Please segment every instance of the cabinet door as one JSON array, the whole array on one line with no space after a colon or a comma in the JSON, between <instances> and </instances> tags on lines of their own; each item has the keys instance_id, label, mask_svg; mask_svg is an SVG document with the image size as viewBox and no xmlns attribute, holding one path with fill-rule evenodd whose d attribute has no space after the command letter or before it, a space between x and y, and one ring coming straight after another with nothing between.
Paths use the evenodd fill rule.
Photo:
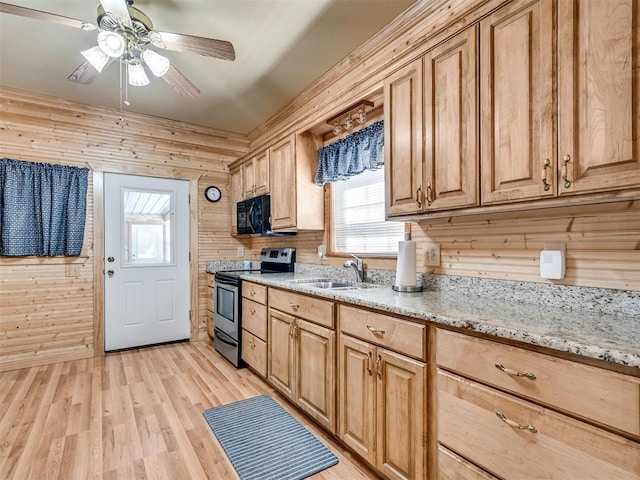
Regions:
<instances>
[{"instance_id":1,"label":"cabinet door","mask_svg":"<svg viewBox=\"0 0 640 480\"><path fill-rule=\"evenodd\" d=\"M471 27L426 54L424 58L424 125L425 211L470 206L478 205L478 151L477 140L478 118L477 42L477 27Z\"/></svg>"},{"instance_id":2,"label":"cabinet door","mask_svg":"<svg viewBox=\"0 0 640 480\"><path fill-rule=\"evenodd\" d=\"M375 436L376 418L375 403L376 387L373 366L375 347L367 343L342 334L339 341L339 438L371 464L375 465L376 460L375 451Z\"/></svg>"},{"instance_id":3,"label":"cabinet door","mask_svg":"<svg viewBox=\"0 0 640 480\"><path fill-rule=\"evenodd\" d=\"M566 194L640 187L640 7L637 0L578 0L558 2L559 148L560 176L566 176L566 180L560 178L558 188L561 195Z\"/></svg>"},{"instance_id":4,"label":"cabinet door","mask_svg":"<svg viewBox=\"0 0 640 480\"><path fill-rule=\"evenodd\" d=\"M237 233L237 203L243 199L243 170L241 168L231 173L230 182L230 199L231 221L231 233L233 234Z\"/></svg>"},{"instance_id":5,"label":"cabinet door","mask_svg":"<svg viewBox=\"0 0 640 480\"><path fill-rule=\"evenodd\" d=\"M376 408L377 412L377 468L390 478L397 479L426 479L426 455L427 449L426 428L426 365L398 354L379 348L375 359L377 382Z\"/></svg>"},{"instance_id":6,"label":"cabinet door","mask_svg":"<svg viewBox=\"0 0 640 480\"><path fill-rule=\"evenodd\" d=\"M242 165L242 169L243 173L242 177L243 185L243 194L244 198L251 198L256 196L255 167L253 160Z\"/></svg>"},{"instance_id":7,"label":"cabinet door","mask_svg":"<svg viewBox=\"0 0 640 480\"><path fill-rule=\"evenodd\" d=\"M255 157L253 161L254 165L254 173L255 191L256 195L268 194L270 190L269 150L266 150Z\"/></svg>"},{"instance_id":8,"label":"cabinet door","mask_svg":"<svg viewBox=\"0 0 640 480\"><path fill-rule=\"evenodd\" d=\"M293 325L294 317L275 310L269 309L268 353L268 379L270 383L288 397L293 399L294 379L294 372Z\"/></svg>"},{"instance_id":9,"label":"cabinet door","mask_svg":"<svg viewBox=\"0 0 640 480\"><path fill-rule=\"evenodd\" d=\"M385 146L384 150L385 160L386 216L390 216L421 212L424 198L423 190L422 143L422 60L420 59L397 71L384 81L385 120L384 124Z\"/></svg>"},{"instance_id":10,"label":"cabinet door","mask_svg":"<svg viewBox=\"0 0 640 480\"><path fill-rule=\"evenodd\" d=\"M271 196L271 225L273 230L291 228L296 228L296 223L297 207L296 203L295 160L295 136L292 136L271 148L269 156L271 175L273 186Z\"/></svg>"},{"instance_id":11,"label":"cabinet door","mask_svg":"<svg viewBox=\"0 0 640 480\"><path fill-rule=\"evenodd\" d=\"M336 431L335 406L336 400L335 365L335 332L328 329L297 318L294 329L295 349L295 403L311 416L320 424L333 433Z\"/></svg>"},{"instance_id":12,"label":"cabinet door","mask_svg":"<svg viewBox=\"0 0 640 480\"><path fill-rule=\"evenodd\" d=\"M541 174L548 159L547 181L553 185L555 165L553 118L553 0L515 0L480 22L481 34L480 43L481 109L481 138L482 204L490 204L554 196L554 188L545 189Z\"/></svg>"}]
</instances>

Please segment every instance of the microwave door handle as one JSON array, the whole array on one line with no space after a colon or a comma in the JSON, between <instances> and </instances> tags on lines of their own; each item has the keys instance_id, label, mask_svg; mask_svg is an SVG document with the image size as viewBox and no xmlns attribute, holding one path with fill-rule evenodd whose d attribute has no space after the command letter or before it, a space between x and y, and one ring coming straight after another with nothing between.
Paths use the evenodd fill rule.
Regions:
<instances>
[{"instance_id":1,"label":"microwave door handle","mask_svg":"<svg viewBox=\"0 0 640 480\"><path fill-rule=\"evenodd\" d=\"M253 233L257 233L254 227L252 219L253 213L253 211L255 207L255 202L252 201L249 210L247 214L247 223Z\"/></svg>"}]
</instances>

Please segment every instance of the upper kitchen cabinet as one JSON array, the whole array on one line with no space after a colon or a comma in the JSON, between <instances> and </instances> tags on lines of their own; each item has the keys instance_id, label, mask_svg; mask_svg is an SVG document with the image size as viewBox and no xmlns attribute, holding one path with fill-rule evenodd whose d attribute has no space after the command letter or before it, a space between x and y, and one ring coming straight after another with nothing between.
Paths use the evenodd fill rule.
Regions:
<instances>
[{"instance_id":1,"label":"upper kitchen cabinet","mask_svg":"<svg viewBox=\"0 0 640 480\"><path fill-rule=\"evenodd\" d=\"M396 72L385 80L385 151L387 198L387 216L393 216L478 205L477 177L478 173L477 124L478 110L477 54L477 27L471 27L430 51L424 56Z\"/></svg>"},{"instance_id":2,"label":"upper kitchen cabinet","mask_svg":"<svg viewBox=\"0 0 640 480\"><path fill-rule=\"evenodd\" d=\"M322 187L315 185L314 180L316 172L318 156L316 146L311 136L306 134L293 134L269 148L271 188L271 226L274 231L283 230L324 230L324 191Z\"/></svg>"},{"instance_id":3,"label":"upper kitchen cabinet","mask_svg":"<svg viewBox=\"0 0 640 480\"><path fill-rule=\"evenodd\" d=\"M269 176L270 171L269 166L269 151L265 150L252 158L252 159L242 165L243 175L243 198L252 198L259 195L268 194L270 185Z\"/></svg>"},{"instance_id":4,"label":"upper kitchen cabinet","mask_svg":"<svg viewBox=\"0 0 640 480\"><path fill-rule=\"evenodd\" d=\"M559 144L558 148L559 176L557 189L560 195L615 190L640 186L640 6L637 0L558 1L558 66Z\"/></svg>"},{"instance_id":5,"label":"upper kitchen cabinet","mask_svg":"<svg viewBox=\"0 0 640 480\"><path fill-rule=\"evenodd\" d=\"M423 186L422 139L422 60L420 59L397 71L384 81L384 97L385 111L384 116L385 158L386 216L409 214L422 211L421 195Z\"/></svg>"},{"instance_id":6,"label":"upper kitchen cabinet","mask_svg":"<svg viewBox=\"0 0 640 480\"><path fill-rule=\"evenodd\" d=\"M515 0L480 22L481 132L481 196L483 205L503 203L519 200L544 198L554 196L554 188L545 188L545 175L547 184L554 185L556 167L554 146L553 97L553 0Z\"/></svg>"}]
</instances>

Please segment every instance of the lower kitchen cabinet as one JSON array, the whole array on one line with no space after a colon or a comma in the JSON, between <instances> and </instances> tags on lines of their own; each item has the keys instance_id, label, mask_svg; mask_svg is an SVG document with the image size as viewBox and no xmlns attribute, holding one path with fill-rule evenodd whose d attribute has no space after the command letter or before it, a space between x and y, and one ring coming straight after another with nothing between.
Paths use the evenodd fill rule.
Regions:
<instances>
[{"instance_id":1,"label":"lower kitchen cabinet","mask_svg":"<svg viewBox=\"0 0 640 480\"><path fill-rule=\"evenodd\" d=\"M466 460L440 445L438 448L438 467L437 480L497 480L497 478L480 469Z\"/></svg>"},{"instance_id":2,"label":"lower kitchen cabinet","mask_svg":"<svg viewBox=\"0 0 640 480\"><path fill-rule=\"evenodd\" d=\"M438 440L441 451L438 456L438 479L455 478L449 472L464 468L441 453L451 451L489 473L505 480L529 478L593 480L597 479L640 480L640 445L637 441L640 421L640 380L633 377L500 343L439 329L437 333L436 359L437 363L436 375L437 391L436 409Z\"/></svg>"},{"instance_id":3,"label":"lower kitchen cabinet","mask_svg":"<svg viewBox=\"0 0 640 480\"><path fill-rule=\"evenodd\" d=\"M269 382L321 425L333 433L336 431L335 396L335 331L289 314L269 308L268 375Z\"/></svg>"},{"instance_id":4,"label":"lower kitchen cabinet","mask_svg":"<svg viewBox=\"0 0 640 480\"><path fill-rule=\"evenodd\" d=\"M638 480L640 469L640 451L634 442L556 412L445 371L439 370L437 375L438 391L438 441L446 447L458 453L489 472L503 479L522 479L527 478L599 480L603 479Z\"/></svg>"},{"instance_id":5,"label":"lower kitchen cabinet","mask_svg":"<svg viewBox=\"0 0 640 480\"><path fill-rule=\"evenodd\" d=\"M344 442L373 466L390 478L397 479L426 479L426 364L341 333L339 341L339 405L340 409L339 436Z\"/></svg>"},{"instance_id":6,"label":"lower kitchen cabinet","mask_svg":"<svg viewBox=\"0 0 640 480\"><path fill-rule=\"evenodd\" d=\"M265 379L267 375L267 287L253 283L247 282L242 282L242 336L241 345L242 359L257 373Z\"/></svg>"}]
</instances>

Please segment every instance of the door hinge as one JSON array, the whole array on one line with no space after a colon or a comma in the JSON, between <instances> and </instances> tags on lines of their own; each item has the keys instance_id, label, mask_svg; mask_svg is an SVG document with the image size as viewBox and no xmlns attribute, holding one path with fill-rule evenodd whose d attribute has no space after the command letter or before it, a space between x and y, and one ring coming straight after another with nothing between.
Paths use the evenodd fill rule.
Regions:
<instances>
[{"instance_id":1,"label":"door hinge","mask_svg":"<svg viewBox=\"0 0 640 480\"><path fill-rule=\"evenodd\" d=\"M188 197L188 202L190 205L191 201L191 195L189 192Z\"/></svg>"},{"instance_id":2,"label":"door hinge","mask_svg":"<svg viewBox=\"0 0 640 480\"><path fill-rule=\"evenodd\" d=\"M192 316L192 310L189 310L189 320L191 320Z\"/></svg>"},{"instance_id":3,"label":"door hinge","mask_svg":"<svg viewBox=\"0 0 640 480\"><path fill-rule=\"evenodd\" d=\"M189 252L188 257L188 261L191 262L191 252Z\"/></svg>"}]
</instances>

